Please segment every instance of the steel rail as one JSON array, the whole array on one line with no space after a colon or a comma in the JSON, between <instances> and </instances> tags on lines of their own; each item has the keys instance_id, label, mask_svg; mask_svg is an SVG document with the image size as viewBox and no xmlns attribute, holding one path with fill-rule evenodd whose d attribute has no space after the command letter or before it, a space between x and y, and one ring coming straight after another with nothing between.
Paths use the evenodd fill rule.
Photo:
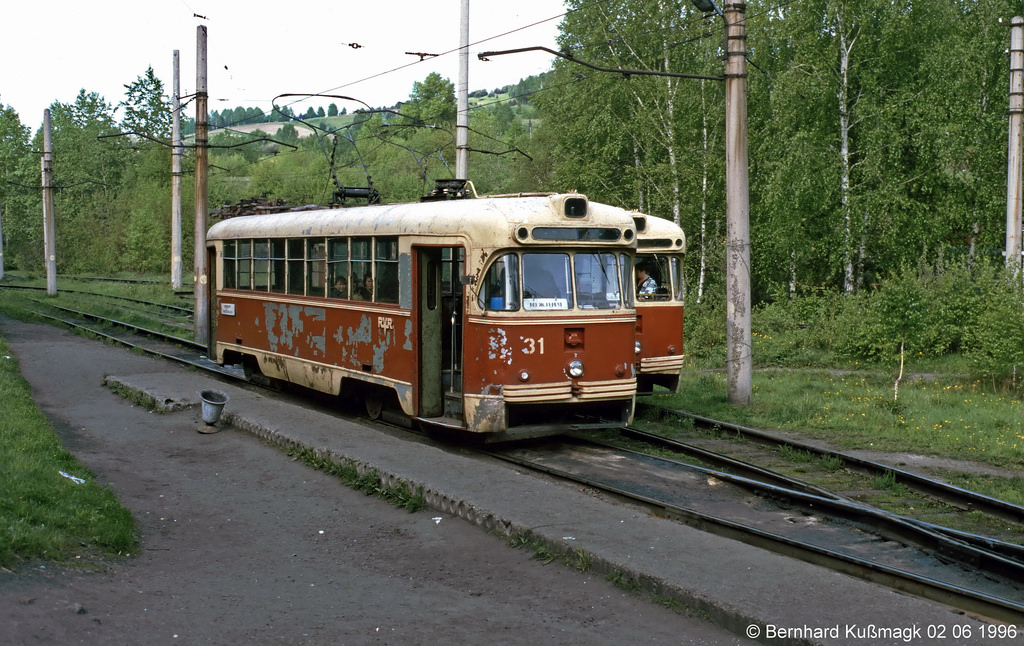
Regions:
<instances>
[{"instance_id":1,"label":"steel rail","mask_svg":"<svg viewBox=\"0 0 1024 646\"><path fill-rule=\"evenodd\" d=\"M879 531L888 537L911 543L970 565L1024 583L1024 562L993 550L987 545L973 544L964 540L962 536L954 536L937 530L936 526L915 522L911 519L859 502L838 497L825 490L824 495L803 490L807 483L754 466L756 472L765 472L771 480L778 480L786 484L781 485L660 457L658 459L677 464L761 494L797 502L810 508L827 509L843 518L865 523L874 531ZM608 443L588 439L584 441L609 449L649 457L645 454L615 446Z\"/></svg>"},{"instance_id":2,"label":"steel rail","mask_svg":"<svg viewBox=\"0 0 1024 646\"><path fill-rule=\"evenodd\" d=\"M192 309L170 304L149 301L122 296L85 291L66 288L60 288L62 292L119 300L166 309L190 316L194 315ZM20 290L25 290L42 291L47 288L43 287L5 284L0 284L0 288Z\"/></svg>"},{"instance_id":3,"label":"steel rail","mask_svg":"<svg viewBox=\"0 0 1024 646\"><path fill-rule=\"evenodd\" d=\"M769 431L753 428L700 416L687 411L657 407L662 411L682 417L690 418L699 423L733 431L767 444L774 445L786 444L820 456L841 458L845 463L869 473L876 474L890 472L898 481L919 492L928 494L943 501L966 506L970 509L981 510L1006 520L1024 524L1024 507L1005 501L965 489L902 469L855 456L845 452L828 450L805 442L777 436Z\"/></svg>"},{"instance_id":4,"label":"steel rail","mask_svg":"<svg viewBox=\"0 0 1024 646\"><path fill-rule=\"evenodd\" d=\"M841 495L796 478L789 476L691 444L638 429L627 427L620 429L623 434L697 457L740 472L751 474L762 483L776 482L789 490L821 497L820 505L832 504L853 509L863 509L865 514L879 516L894 524L917 527L924 535L942 535L976 549L1003 557L1014 562L1013 568L1024 567L1024 546L950 528L886 511Z\"/></svg>"},{"instance_id":5,"label":"steel rail","mask_svg":"<svg viewBox=\"0 0 1024 646\"><path fill-rule=\"evenodd\" d=\"M1024 624L1024 604L966 588L883 564L873 562L817 545L807 543L689 508L659 500L643 494L524 459L494 451L483 451L486 455L558 478L598 489L659 511L668 517L695 528L817 565L904 592L987 617L1020 625Z\"/></svg>"},{"instance_id":6,"label":"steel rail","mask_svg":"<svg viewBox=\"0 0 1024 646\"><path fill-rule=\"evenodd\" d=\"M160 339L167 342L183 346L203 352L207 350L206 346L191 340L136 325L115 319L39 301L35 301L53 308L90 320L106 323L125 328L142 335ZM55 318L59 320L66 323L63 319Z\"/></svg>"},{"instance_id":7,"label":"steel rail","mask_svg":"<svg viewBox=\"0 0 1024 646\"><path fill-rule=\"evenodd\" d=\"M42 318L53 321L72 328L82 330L112 342L144 353L148 355L166 359L184 365L189 366L236 380L245 381L240 370L217 364L204 355L191 355L183 353L174 353L161 350L133 341L104 332L76 321L66 319L35 310L34 314ZM149 331L156 337L168 339L179 339L170 335L164 335L158 332ZM91 317L100 320L108 320L101 317ZM192 343L193 346L203 349L200 345ZM129 324L119 324L134 328ZM146 328L136 328L141 331Z\"/></svg>"}]
</instances>

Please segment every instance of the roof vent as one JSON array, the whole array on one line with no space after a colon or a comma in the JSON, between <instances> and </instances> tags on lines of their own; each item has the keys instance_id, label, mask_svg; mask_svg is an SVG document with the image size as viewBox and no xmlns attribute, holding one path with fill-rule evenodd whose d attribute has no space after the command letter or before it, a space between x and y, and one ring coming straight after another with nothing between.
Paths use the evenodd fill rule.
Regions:
<instances>
[{"instance_id":1,"label":"roof vent","mask_svg":"<svg viewBox=\"0 0 1024 646\"><path fill-rule=\"evenodd\" d=\"M586 198L581 196L573 196L565 199L563 203L563 212L565 216L573 218L581 218L586 216L588 211L588 202Z\"/></svg>"}]
</instances>

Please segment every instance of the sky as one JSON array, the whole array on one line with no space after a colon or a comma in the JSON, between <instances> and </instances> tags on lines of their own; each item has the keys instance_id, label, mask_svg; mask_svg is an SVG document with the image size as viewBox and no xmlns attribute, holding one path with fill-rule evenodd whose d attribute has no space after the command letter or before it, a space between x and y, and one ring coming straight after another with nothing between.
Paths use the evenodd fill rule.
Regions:
<instances>
[{"instance_id":1,"label":"sky","mask_svg":"<svg viewBox=\"0 0 1024 646\"><path fill-rule=\"evenodd\" d=\"M455 84L458 79L458 56L461 0L391 0L384 2L340 0L303 0L299 2L245 2L238 0L87 0L52 0L48 2L9 2L3 9L4 34L0 39L0 105L13 108L33 131L42 124L44 110L54 102L73 103L81 89L99 94L111 105L125 99L126 88L152 67L170 97L173 86L173 50L179 50L180 94L184 97L195 93L197 26L206 25L209 111L258 106L269 113L273 98L282 94L319 93L347 95L374 107L388 106L407 99L415 83L435 71ZM477 53L535 46L554 48L564 4L561 0L470 0L468 90L494 89L550 69L552 57L544 52L510 54L479 62ZM278 100L300 114L310 105L327 107L333 102L350 112L363 106L358 102L316 97L309 103L294 103L294 98ZM438 54L422 58L405 52ZM194 108L186 107L185 114L195 117Z\"/></svg>"}]
</instances>

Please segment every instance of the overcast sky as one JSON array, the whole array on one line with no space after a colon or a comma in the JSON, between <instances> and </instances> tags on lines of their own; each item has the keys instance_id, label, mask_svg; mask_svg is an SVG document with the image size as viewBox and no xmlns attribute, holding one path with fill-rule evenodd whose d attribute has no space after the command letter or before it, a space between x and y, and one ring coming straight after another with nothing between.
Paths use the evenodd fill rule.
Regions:
<instances>
[{"instance_id":1,"label":"overcast sky","mask_svg":"<svg viewBox=\"0 0 1024 646\"><path fill-rule=\"evenodd\" d=\"M17 111L23 123L34 130L41 124L43 111L55 101L72 104L81 89L98 93L114 106L125 98L125 88L151 67L171 95L173 50L180 50L181 95L195 92L197 25L207 26L209 111L255 105L269 112L272 98L285 93L327 93L351 96L377 108L407 99L413 84L435 71L455 84L457 76L461 0L390 0L386 1L306 0L299 2L244 2L240 0L84 0L51 0L47 2L9 2L3 9L4 30L0 40L0 103ZM561 15L566 11L561 0L470 0L469 90L494 89L549 69L552 58L543 51L501 56L486 62L477 61L478 52L536 46L554 47ZM362 106L357 103L316 97L311 105L327 107L332 101L351 111ZM424 59L406 51L440 55ZM308 104L292 104L293 109L300 114Z\"/></svg>"}]
</instances>

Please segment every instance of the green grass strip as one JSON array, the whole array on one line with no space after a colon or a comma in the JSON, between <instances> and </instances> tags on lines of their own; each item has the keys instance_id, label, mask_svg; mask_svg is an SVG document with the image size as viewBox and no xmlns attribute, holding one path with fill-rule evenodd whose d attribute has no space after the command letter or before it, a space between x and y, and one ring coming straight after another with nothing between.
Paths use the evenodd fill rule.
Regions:
<instances>
[{"instance_id":1,"label":"green grass strip","mask_svg":"<svg viewBox=\"0 0 1024 646\"><path fill-rule=\"evenodd\" d=\"M19 366L5 341L0 338L0 466L0 552L0 566L13 567L31 561L73 562L76 558L105 557L134 552L139 542L132 514L121 505L111 490L98 484L94 475L62 446L52 426L35 404L29 386L21 376Z\"/></svg>"}]
</instances>

